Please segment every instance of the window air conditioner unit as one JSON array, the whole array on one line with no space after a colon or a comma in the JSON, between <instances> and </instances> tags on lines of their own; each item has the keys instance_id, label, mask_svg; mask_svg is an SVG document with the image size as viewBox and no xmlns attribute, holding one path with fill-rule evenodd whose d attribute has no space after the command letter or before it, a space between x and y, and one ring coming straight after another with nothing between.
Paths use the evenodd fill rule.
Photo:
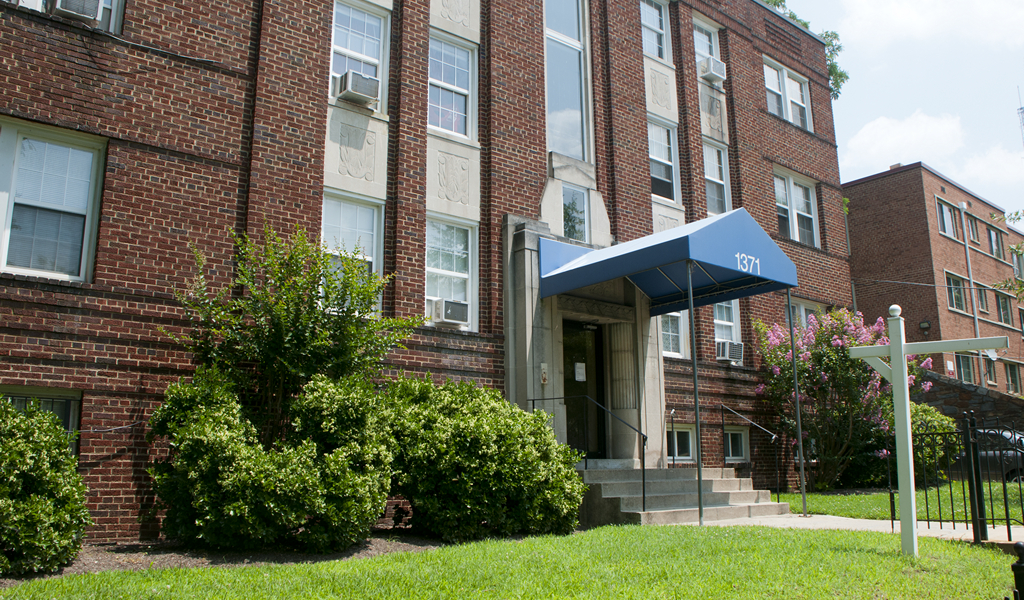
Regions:
<instances>
[{"instance_id":1,"label":"window air conditioner unit","mask_svg":"<svg viewBox=\"0 0 1024 600\"><path fill-rule=\"evenodd\" d=\"M332 96L358 104L366 106L374 104L378 101L380 89L380 80L376 78L367 76L357 72L350 70L340 77L332 78Z\"/></svg>"},{"instance_id":2,"label":"window air conditioner unit","mask_svg":"<svg viewBox=\"0 0 1024 600\"><path fill-rule=\"evenodd\" d=\"M447 324L463 326L469 324L469 304L467 303L442 299L433 300L432 320L435 325L442 324Z\"/></svg>"},{"instance_id":3,"label":"window air conditioner unit","mask_svg":"<svg viewBox=\"0 0 1024 600\"><path fill-rule=\"evenodd\" d=\"M726 361L734 362L738 363L743 361L743 343L728 341L716 341L716 359Z\"/></svg>"},{"instance_id":4,"label":"window air conditioner unit","mask_svg":"<svg viewBox=\"0 0 1024 600\"><path fill-rule=\"evenodd\" d=\"M699 63L699 73L700 77L711 83L720 83L726 79L726 65L721 61L713 57L708 57Z\"/></svg>"},{"instance_id":5,"label":"window air conditioner unit","mask_svg":"<svg viewBox=\"0 0 1024 600\"><path fill-rule=\"evenodd\" d=\"M100 17L100 11L102 7L101 0L55 0L53 7L54 14L68 18L85 21L98 21Z\"/></svg>"}]
</instances>

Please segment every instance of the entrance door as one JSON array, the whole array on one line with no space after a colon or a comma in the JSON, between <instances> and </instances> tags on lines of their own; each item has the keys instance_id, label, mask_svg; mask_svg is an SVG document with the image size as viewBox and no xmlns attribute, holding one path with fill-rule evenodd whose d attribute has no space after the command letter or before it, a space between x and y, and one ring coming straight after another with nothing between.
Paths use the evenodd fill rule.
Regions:
<instances>
[{"instance_id":1,"label":"entrance door","mask_svg":"<svg viewBox=\"0 0 1024 600\"><path fill-rule=\"evenodd\" d=\"M587 396L605 407L602 330L599 326L572 321L563 321L564 390L567 426L567 439L570 447L586 453L589 458L607 458L606 429L606 412L586 398Z\"/></svg>"}]
</instances>

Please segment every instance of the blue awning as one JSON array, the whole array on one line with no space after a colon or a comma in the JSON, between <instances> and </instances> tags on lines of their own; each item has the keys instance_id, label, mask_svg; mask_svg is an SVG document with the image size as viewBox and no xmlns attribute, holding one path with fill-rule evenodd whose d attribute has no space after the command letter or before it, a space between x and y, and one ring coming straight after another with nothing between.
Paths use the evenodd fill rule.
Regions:
<instances>
[{"instance_id":1,"label":"blue awning","mask_svg":"<svg viewBox=\"0 0 1024 600\"><path fill-rule=\"evenodd\" d=\"M688 309L686 260L694 260L695 266L692 275L693 303L696 307L798 286L796 266L746 211L742 208L611 247L595 250L547 239L540 239L539 257L541 277L539 294L543 298L623 277L628 278L651 299L651 316Z\"/></svg>"}]
</instances>

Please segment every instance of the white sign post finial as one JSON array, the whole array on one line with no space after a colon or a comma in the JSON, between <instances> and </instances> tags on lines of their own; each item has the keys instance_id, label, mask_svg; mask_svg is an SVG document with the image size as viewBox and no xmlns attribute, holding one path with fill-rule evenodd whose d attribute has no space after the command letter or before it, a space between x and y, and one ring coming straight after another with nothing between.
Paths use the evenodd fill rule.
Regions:
<instances>
[{"instance_id":1,"label":"white sign post finial","mask_svg":"<svg viewBox=\"0 0 1024 600\"><path fill-rule=\"evenodd\" d=\"M899 490L901 534L902 553L916 557L918 553L916 505L908 375L906 358L907 354L926 355L947 352L1008 348L1008 337L998 337L907 343L901 306L895 304L889 307L888 331L890 346L861 346L850 349L850 358L862 358L892 384ZM887 357L891 360L887 366L881 357Z\"/></svg>"}]
</instances>

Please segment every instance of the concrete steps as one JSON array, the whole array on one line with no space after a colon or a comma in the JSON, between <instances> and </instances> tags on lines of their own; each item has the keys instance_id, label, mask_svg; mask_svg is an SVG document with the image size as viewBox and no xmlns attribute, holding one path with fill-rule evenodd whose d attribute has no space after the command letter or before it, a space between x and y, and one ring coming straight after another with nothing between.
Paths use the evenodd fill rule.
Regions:
<instances>
[{"instance_id":1,"label":"concrete steps","mask_svg":"<svg viewBox=\"0 0 1024 600\"><path fill-rule=\"evenodd\" d=\"M581 525L591 527L609 524L672 524L698 522L698 517L696 469L648 469L646 473L646 508L644 505L641 470L611 468L607 469L589 469L581 472L588 489L581 510ZM763 490L755 490L750 478L737 478L733 469L703 468L703 487L704 521L757 517L789 513L789 504L772 502L770 492Z\"/></svg>"}]
</instances>

